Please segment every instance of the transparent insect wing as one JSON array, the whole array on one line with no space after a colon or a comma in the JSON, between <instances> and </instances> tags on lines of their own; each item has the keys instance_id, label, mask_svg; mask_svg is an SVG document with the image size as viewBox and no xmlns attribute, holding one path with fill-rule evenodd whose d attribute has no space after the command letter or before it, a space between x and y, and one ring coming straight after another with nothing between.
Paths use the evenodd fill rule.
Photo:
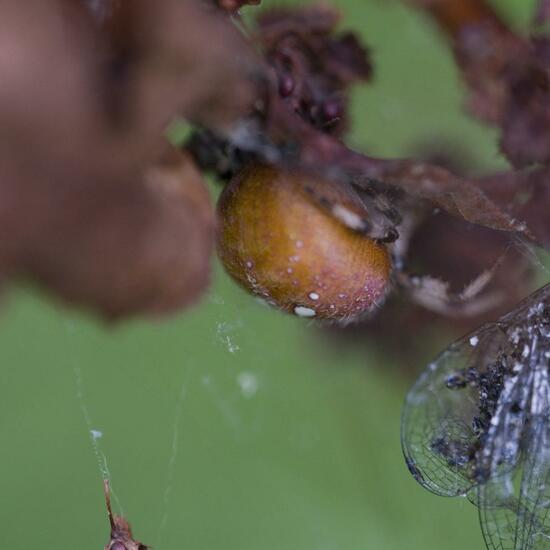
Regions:
<instances>
[{"instance_id":1,"label":"transparent insect wing","mask_svg":"<svg viewBox=\"0 0 550 550\"><path fill-rule=\"evenodd\" d=\"M513 476L496 476L478 489L478 502L481 524L487 547L493 549L550 549L550 543L550 354L550 305L542 302L543 308L532 307L531 316L518 334L516 327L512 327L521 351L520 356L526 366L532 374L528 408L525 412L526 420L520 441L521 458Z\"/></svg>"},{"instance_id":2,"label":"transparent insect wing","mask_svg":"<svg viewBox=\"0 0 550 550\"><path fill-rule=\"evenodd\" d=\"M520 493L521 504L518 514L517 543L516 548L550 549L550 417L546 415L537 420L538 428L533 434L532 443L534 448L527 449Z\"/></svg>"},{"instance_id":3,"label":"transparent insect wing","mask_svg":"<svg viewBox=\"0 0 550 550\"><path fill-rule=\"evenodd\" d=\"M433 362L408 394L403 414L402 429L402 445L409 469L417 481L434 493L446 496L465 495L475 486L497 476L502 476L515 468L520 460L523 434L527 422L534 372L528 361L517 361L517 347L522 345L517 336L527 322L528 312L532 309L528 300L513 312L496 323L488 325L453 344ZM548 301L548 286L531 297L541 302Z\"/></svg>"},{"instance_id":4,"label":"transparent insect wing","mask_svg":"<svg viewBox=\"0 0 550 550\"><path fill-rule=\"evenodd\" d=\"M505 342L505 335L497 325L487 325L474 334L454 343L437 358L420 377L407 396L402 421L402 444L406 460L413 475L424 487L437 494L445 496L456 496L466 494L476 483L476 469L475 458L479 445L478 435L482 419L479 419L480 401L478 382L485 373L481 366L485 363L484 357L492 352L493 348Z\"/></svg>"},{"instance_id":5,"label":"transparent insect wing","mask_svg":"<svg viewBox=\"0 0 550 550\"><path fill-rule=\"evenodd\" d=\"M534 549L550 549L550 462L550 424L548 415L531 418L525 435L526 445L523 450L521 463L514 471L502 476L497 476L478 487L477 494L480 521L487 548L519 550Z\"/></svg>"},{"instance_id":6,"label":"transparent insect wing","mask_svg":"<svg viewBox=\"0 0 550 550\"><path fill-rule=\"evenodd\" d=\"M469 496L470 500L478 505L480 524L487 549L514 550L520 504L515 489L515 475L516 471L512 471L489 481L473 489L473 494Z\"/></svg>"},{"instance_id":7,"label":"transparent insect wing","mask_svg":"<svg viewBox=\"0 0 550 550\"><path fill-rule=\"evenodd\" d=\"M479 415L485 419L483 428L479 432L479 449L476 456L477 482L483 483L492 478L502 476L516 467L521 458L524 434L529 418L528 414L533 378L533 373L529 366L521 363L514 362L507 340L504 346L498 352L497 359L488 363L491 374L482 390Z\"/></svg>"},{"instance_id":8,"label":"transparent insect wing","mask_svg":"<svg viewBox=\"0 0 550 550\"><path fill-rule=\"evenodd\" d=\"M402 443L408 465L415 478L424 486L435 493L448 496L464 494L479 508L479 517L487 547L501 550L550 549L550 285L546 285L497 322L482 328L452 345L437 358L420 378L407 397L402 424Z\"/></svg>"}]
</instances>

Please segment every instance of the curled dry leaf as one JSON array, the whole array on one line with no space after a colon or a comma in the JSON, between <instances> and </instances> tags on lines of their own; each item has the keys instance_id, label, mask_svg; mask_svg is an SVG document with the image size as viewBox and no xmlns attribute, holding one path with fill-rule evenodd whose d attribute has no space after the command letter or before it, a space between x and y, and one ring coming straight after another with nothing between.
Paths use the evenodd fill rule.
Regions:
<instances>
[{"instance_id":1,"label":"curled dry leaf","mask_svg":"<svg viewBox=\"0 0 550 550\"><path fill-rule=\"evenodd\" d=\"M203 10L196 2L165 1L97 2L92 12L69 0L9 0L0 4L0 70L4 83L0 92L0 251L0 280L23 278L40 283L74 304L82 304L108 318L175 310L194 301L207 282L209 257L212 249L213 213L200 175L188 157L158 161L166 147L162 135L170 119L179 114L220 129L249 102L248 77L255 61L238 32L222 17Z\"/></svg>"},{"instance_id":2,"label":"curled dry leaf","mask_svg":"<svg viewBox=\"0 0 550 550\"><path fill-rule=\"evenodd\" d=\"M441 208L452 215L470 223L497 230L523 233L530 236L527 224L517 220L504 211L474 182L455 175L444 168L412 160L392 161L370 159L365 161L365 174L400 188L411 196L429 201L436 207Z\"/></svg>"}]
</instances>

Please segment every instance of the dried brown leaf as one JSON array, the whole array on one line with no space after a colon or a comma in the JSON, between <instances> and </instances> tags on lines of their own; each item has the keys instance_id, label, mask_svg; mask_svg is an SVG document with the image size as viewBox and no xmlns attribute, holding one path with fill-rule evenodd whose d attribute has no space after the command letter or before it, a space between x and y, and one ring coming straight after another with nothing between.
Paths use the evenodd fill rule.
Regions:
<instances>
[{"instance_id":1,"label":"dried brown leaf","mask_svg":"<svg viewBox=\"0 0 550 550\"><path fill-rule=\"evenodd\" d=\"M409 0L414 4L426 9L449 37L460 69L468 90L467 107L473 115L501 129L501 149L512 164L519 167L535 163L549 164L550 160L550 59L550 41L547 28L548 4L541 1L535 14L532 37L521 36L512 31L485 0Z\"/></svg>"}]
</instances>

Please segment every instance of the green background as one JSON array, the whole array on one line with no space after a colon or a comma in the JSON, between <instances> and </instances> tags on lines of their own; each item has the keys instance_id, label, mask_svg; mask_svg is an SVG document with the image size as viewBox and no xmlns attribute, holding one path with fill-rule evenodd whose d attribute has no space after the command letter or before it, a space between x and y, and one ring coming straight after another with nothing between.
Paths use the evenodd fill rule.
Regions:
<instances>
[{"instance_id":1,"label":"green background","mask_svg":"<svg viewBox=\"0 0 550 550\"><path fill-rule=\"evenodd\" d=\"M0 321L0 527L1 549L101 549L108 539L101 478L82 410L87 409L92 427L104 433L98 444L107 459L113 486L138 538L159 550L184 549L233 550L482 549L475 508L464 500L433 497L413 481L403 462L399 439L400 410L410 380L384 357L359 348L330 347L309 322L288 317L262 306L240 290L216 266L215 281L209 294L196 309L163 322L131 322L118 327L107 327L76 312L67 311L43 295L24 289L12 290L3 300ZM352 145L382 156L403 156L417 143L445 138L464 146L484 169L504 165L495 147L496 134L461 115L462 90L449 53L436 30L423 17L392 0L332 0L345 14L342 26L359 32L371 47L376 65L376 83L354 93ZM534 1L510 0L495 2L520 25L525 25ZM435 353L442 342L426 342L426 355ZM264 7L279 4L265 0Z\"/></svg>"}]
</instances>

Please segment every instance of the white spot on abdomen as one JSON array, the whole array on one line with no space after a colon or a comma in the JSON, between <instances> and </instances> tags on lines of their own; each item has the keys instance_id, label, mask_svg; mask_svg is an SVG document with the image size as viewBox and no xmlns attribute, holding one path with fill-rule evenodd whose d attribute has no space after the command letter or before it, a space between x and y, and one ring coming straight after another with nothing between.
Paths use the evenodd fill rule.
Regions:
<instances>
[{"instance_id":1,"label":"white spot on abdomen","mask_svg":"<svg viewBox=\"0 0 550 550\"><path fill-rule=\"evenodd\" d=\"M302 317L313 317L316 315L316 311L314 309L302 306L297 306L294 308L294 312L297 316Z\"/></svg>"}]
</instances>

